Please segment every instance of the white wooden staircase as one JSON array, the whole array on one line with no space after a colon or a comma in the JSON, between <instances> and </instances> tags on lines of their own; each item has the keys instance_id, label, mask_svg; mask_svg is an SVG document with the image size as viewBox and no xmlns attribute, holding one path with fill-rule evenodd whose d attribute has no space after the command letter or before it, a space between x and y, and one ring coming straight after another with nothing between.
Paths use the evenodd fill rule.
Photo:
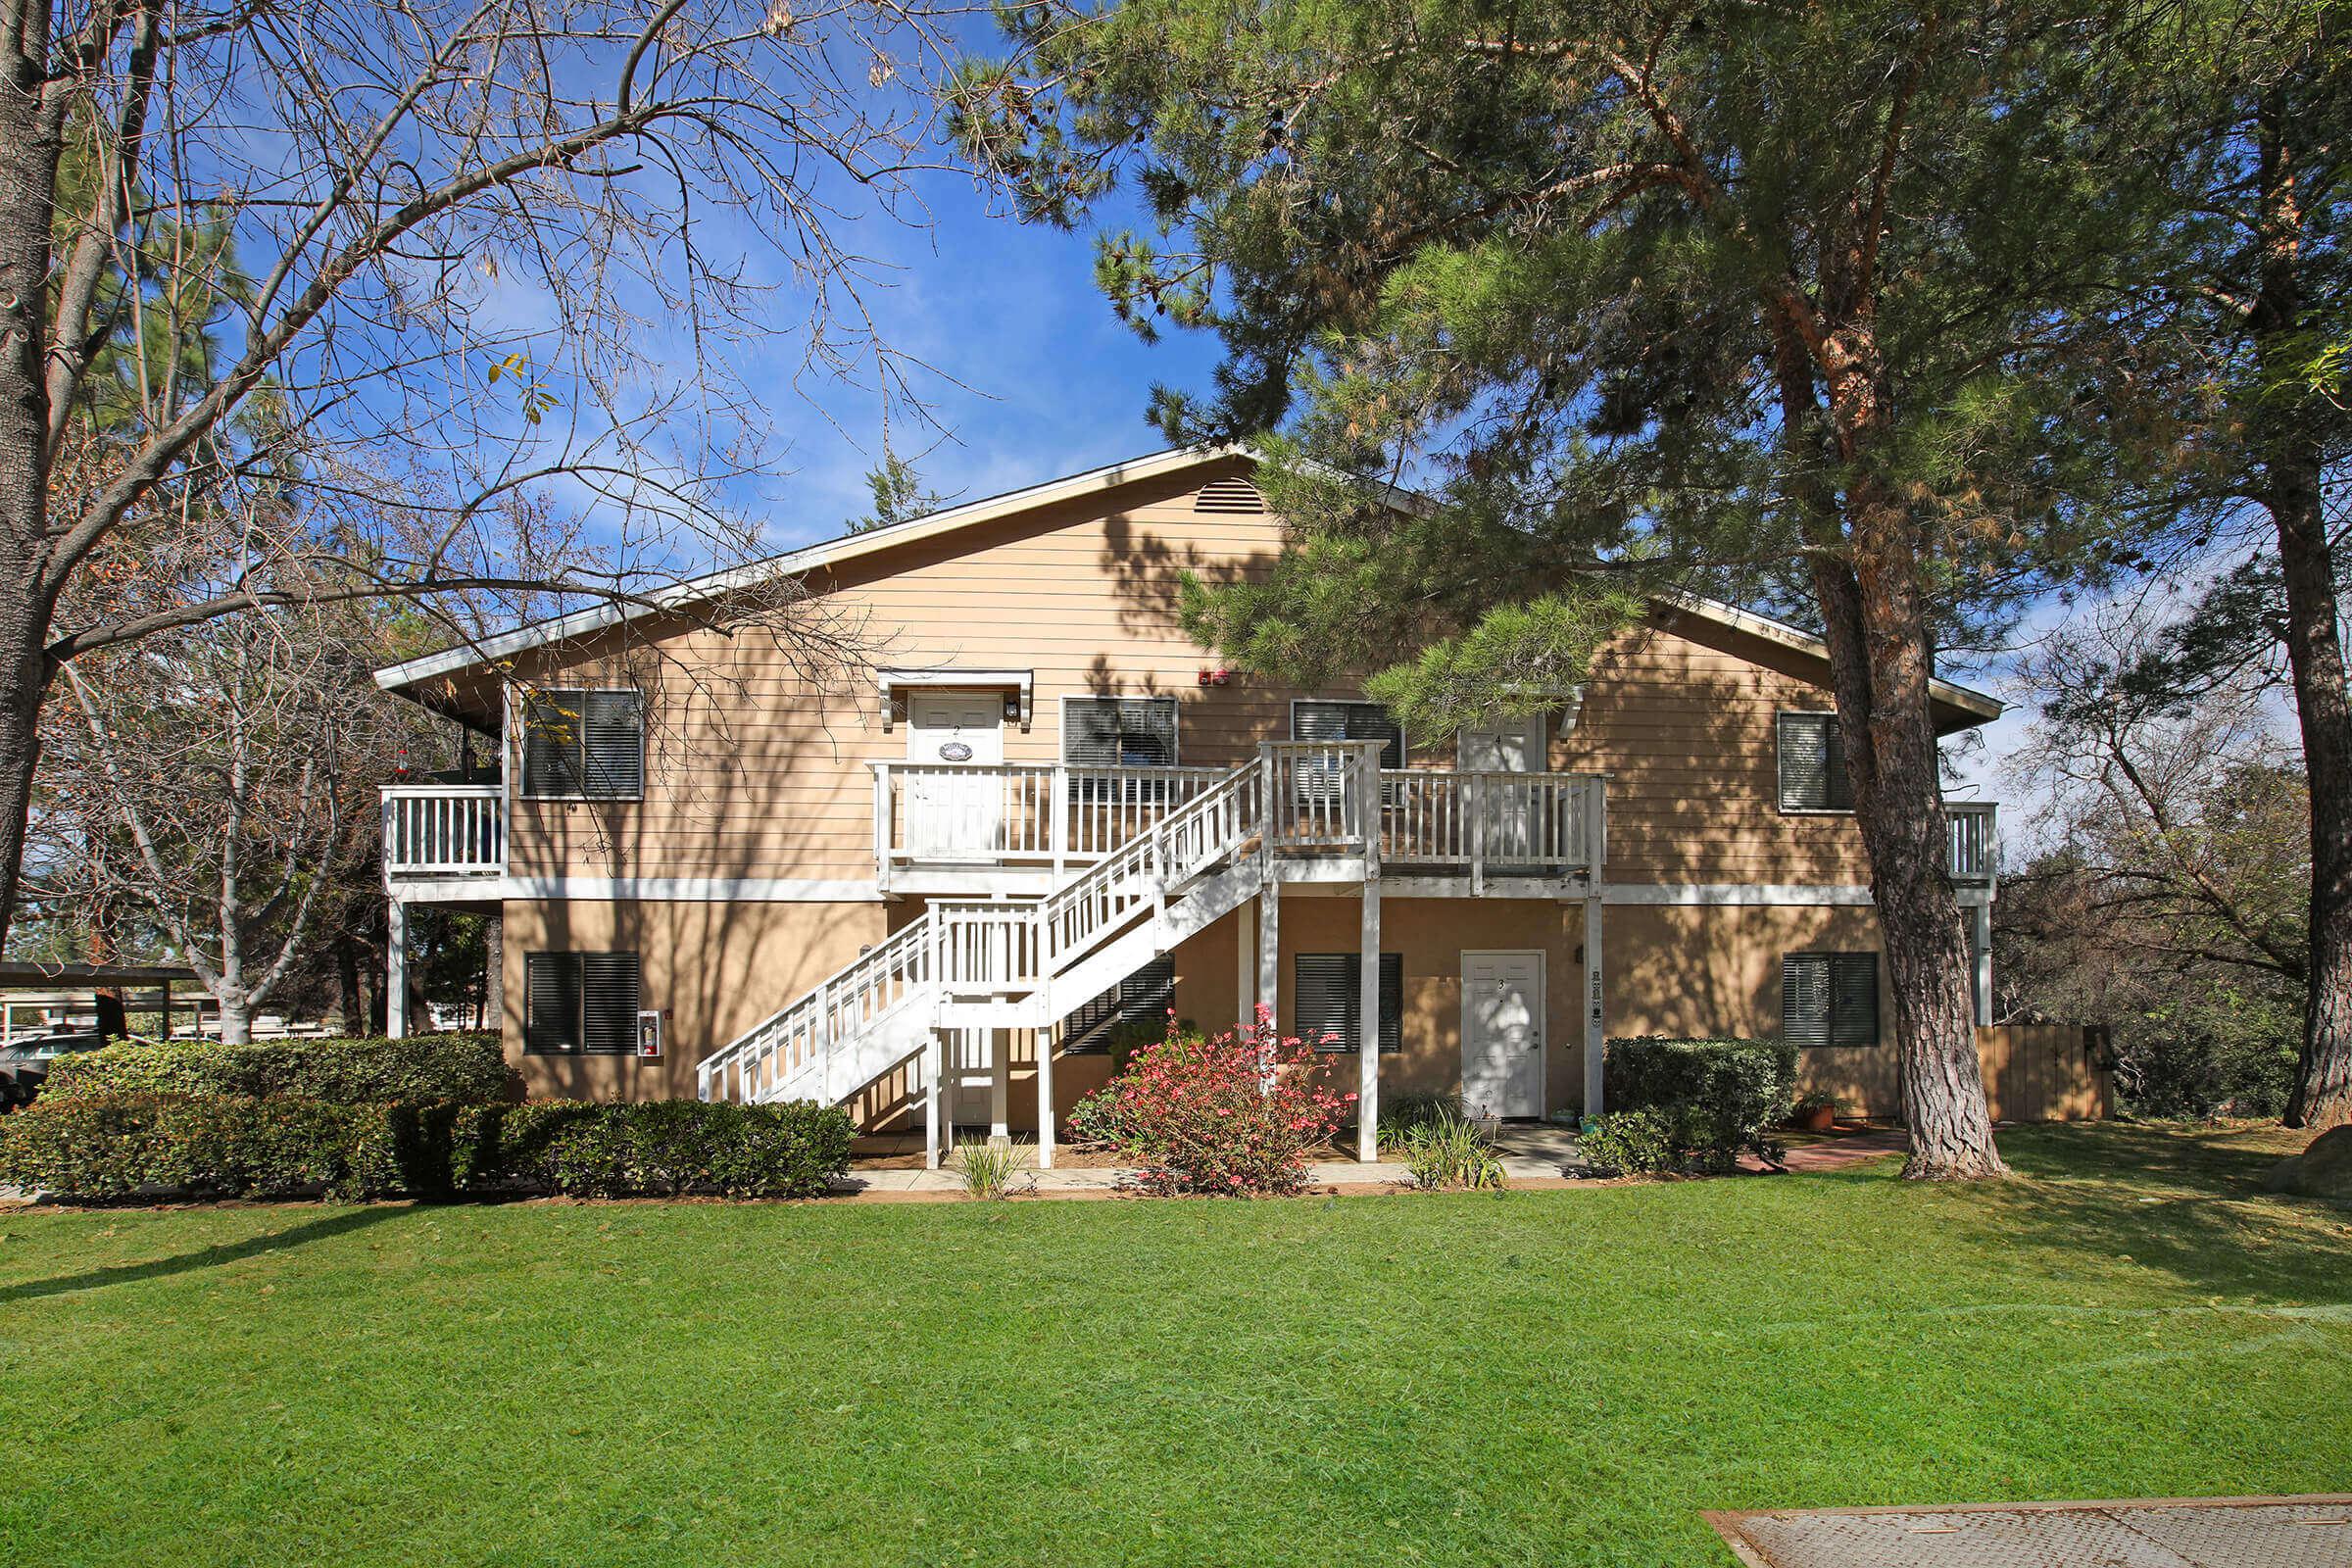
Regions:
<instances>
[{"instance_id":1,"label":"white wooden staircase","mask_svg":"<svg viewBox=\"0 0 2352 1568\"><path fill-rule=\"evenodd\" d=\"M932 903L922 914L699 1065L697 1090L704 1100L841 1102L917 1057L941 1028L1048 1028L1062 1013L1115 984L1258 893L1267 871L1260 828L1267 798L1263 756L1242 765L1042 900Z\"/></svg>"},{"instance_id":2,"label":"white wooden staircase","mask_svg":"<svg viewBox=\"0 0 2352 1568\"><path fill-rule=\"evenodd\" d=\"M1050 1093L1050 1032L1058 1019L1283 880L1356 882L1365 887L1366 946L1377 947L1376 894L1386 867L1407 874L1399 889L1441 884L1474 898L1501 877L1518 896L1585 897L1593 939L1598 933L1597 873L1603 858L1602 780L1589 775L1384 770L1378 742L1265 742L1250 761L1204 780L1196 773L1157 817L1038 899L934 900L911 921L697 1066L703 1100L844 1102L903 1068L926 1102L927 1151L936 1159L943 1034L953 1030L1040 1030L1041 1118ZM1272 994L1271 929L1260 932L1259 996ZM1041 1122L1041 1159L1051 1150L1050 1122ZM1359 1062L1369 1102L1374 1065Z\"/></svg>"}]
</instances>

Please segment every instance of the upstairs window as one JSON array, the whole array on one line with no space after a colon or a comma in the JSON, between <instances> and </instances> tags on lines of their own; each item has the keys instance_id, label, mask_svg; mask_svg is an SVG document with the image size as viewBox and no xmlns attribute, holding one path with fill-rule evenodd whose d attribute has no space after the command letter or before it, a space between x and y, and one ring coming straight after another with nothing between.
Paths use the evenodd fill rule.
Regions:
<instances>
[{"instance_id":1,"label":"upstairs window","mask_svg":"<svg viewBox=\"0 0 2352 1568\"><path fill-rule=\"evenodd\" d=\"M635 689L550 688L533 693L523 703L522 792L525 797L552 799L637 799L644 793L644 740L641 696Z\"/></svg>"},{"instance_id":2,"label":"upstairs window","mask_svg":"<svg viewBox=\"0 0 2352 1568\"><path fill-rule=\"evenodd\" d=\"M1298 954L1294 958L1294 1009L1298 1036L1317 1051L1353 1053L1360 1050L1360 954ZM1379 954L1379 1051L1396 1054L1401 1050L1402 975L1400 954Z\"/></svg>"},{"instance_id":3,"label":"upstairs window","mask_svg":"<svg viewBox=\"0 0 2352 1568\"><path fill-rule=\"evenodd\" d=\"M526 953L525 1050L532 1054L633 1054L641 1000L641 963L637 953Z\"/></svg>"},{"instance_id":4,"label":"upstairs window","mask_svg":"<svg viewBox=\"0 0 2352 1568\"><path fill-rule=\"evenodd\" d=\"M1112 1035L1127 1024L1147 1022L1153 1026L1155 1037L1164 1027L1167 1014L1174 1007L1175 976L1173 957L1163 956L1143 965L1136 972L1065 1017L1060 1049L1064 1054L1103 1054L1109 1050Z\"/></svg>"},{"instance_id":5,"label":"upstairs window","mask_svg":"<svg viewBox=\"0 0 2352 1568\"><path fill-rule=\"evenodd\" d=\"M1382 742L1381 767L1403 768L1406 755L1404 739L1400 725L1381 704L1362 701L1317 700L1297 700L1292 707L1292 740L1305 742Z\"/></svg>"},{"instance_id":6,"label":"upstairs window","mask_svg":"<svg viewBox=\"0 0 2352 1568\"><path fill-rule=\"evenodd\" d=\"M1174 697L1125 698L1069 698L1065 701L1062 745L1064 763L1091 768L1174 767L1177 758L1177 709Z\"/></svg>"},{"instance_id":7,"label":"upstairs window","mask_svg":"<svg viewBox=\"0 0 2352 1568\"><path fill-rule=\"evenodd\" d=\"M1783 1037L1800 1047L1879 1045L1879 956L1875 953L1790 954L1783 958Z\"/></svg>"},{"instance_id":8,"label":"upstairs window","mask_svg":"<svg viewBox=\"0 0 2352 1568\"><path fill-rule=\"evenodd\" d=\"M1820 712L1783 712L1778 715L1779 791L1781 808L1786 811L1851 811L1853 808L1841 726L1835 714Z\"/></svg>"}]
</instances>

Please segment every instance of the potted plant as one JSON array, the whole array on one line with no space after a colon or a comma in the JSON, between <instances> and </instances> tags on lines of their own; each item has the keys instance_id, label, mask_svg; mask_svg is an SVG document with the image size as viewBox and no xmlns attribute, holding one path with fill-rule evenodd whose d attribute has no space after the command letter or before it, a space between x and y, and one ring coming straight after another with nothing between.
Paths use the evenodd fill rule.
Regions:
<instances>
[{"instance_id":1,"label":"potted plant","mask_svg":"<svg viewBox=\"0 0 2352 1568\"><path fill-rule=\"evenodd\" d=\"M1838 1103L1835 1097L1823 1091L1815 1090L1800 1095L1793 1103L1788 1123L1792 1129L1809 1133L1827 1133L1835 1126Z\"/></svg>"}]
</instances>

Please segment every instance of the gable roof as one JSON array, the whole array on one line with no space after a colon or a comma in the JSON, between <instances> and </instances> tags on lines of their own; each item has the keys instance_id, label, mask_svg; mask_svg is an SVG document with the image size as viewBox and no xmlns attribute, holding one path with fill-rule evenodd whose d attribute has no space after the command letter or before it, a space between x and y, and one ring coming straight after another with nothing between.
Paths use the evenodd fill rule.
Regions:
<instances>
[{"instance_id":1,"label":"gable roof","mask_svg":"<svg viewBox=\"0 0 2352 1568\"><path fill-rule=\"evenodd\" d=\"M1025 512L1236 458L1257 461L1246 445L1224 444L1163 450L916 517L827 540L760 562L681 581L647 595L645 602L625 606L607 602L375 670L378 688L391 691L667 611L703 603L777 575L839 565L892 547L965 530ZM1829 651L1821 640L1784 622L1691 593L1673 591L1658 598L1673 609L1826 661ZM1999 717L2005 707L1998 699L1940 678L1931 682L1932 697L1984 721ZM1391 494L1402 505L1425 507L1429 499L1411 491L1394 490Z\"/></svg>"}]
</instances>

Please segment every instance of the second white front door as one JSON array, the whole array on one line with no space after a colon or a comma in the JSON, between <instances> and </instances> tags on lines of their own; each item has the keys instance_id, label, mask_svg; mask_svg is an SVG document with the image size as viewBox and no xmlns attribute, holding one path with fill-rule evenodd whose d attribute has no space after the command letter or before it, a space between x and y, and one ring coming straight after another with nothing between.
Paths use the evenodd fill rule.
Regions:
<instances>
[{"instance_id":1,"label":"second white front door","mask_svg":"<svg viewBox=\"0 0 2352 1568\"><path fill-rule=\"evenodd\" d=\"M1538 1117L1544 1112L1545 1002L1544 955L1539 951L1465 951L1462 955L1462 1097L1474 1114L1505 1117Z\"/></svg>"},{"instance_id":2,"label":"second white front door","mask_svg":"<svg viewBox=\"0 0 2352 1568\"><path fill-rule=\"evenodd\" d=\"M993 693L922 692L908 698L907 748L907 785L905 796L908 852L919 860L989 858L999 847L1003 817L1003 780L997 770L1003 763L1002 699Z\"/></svg>"}]
</instances>

